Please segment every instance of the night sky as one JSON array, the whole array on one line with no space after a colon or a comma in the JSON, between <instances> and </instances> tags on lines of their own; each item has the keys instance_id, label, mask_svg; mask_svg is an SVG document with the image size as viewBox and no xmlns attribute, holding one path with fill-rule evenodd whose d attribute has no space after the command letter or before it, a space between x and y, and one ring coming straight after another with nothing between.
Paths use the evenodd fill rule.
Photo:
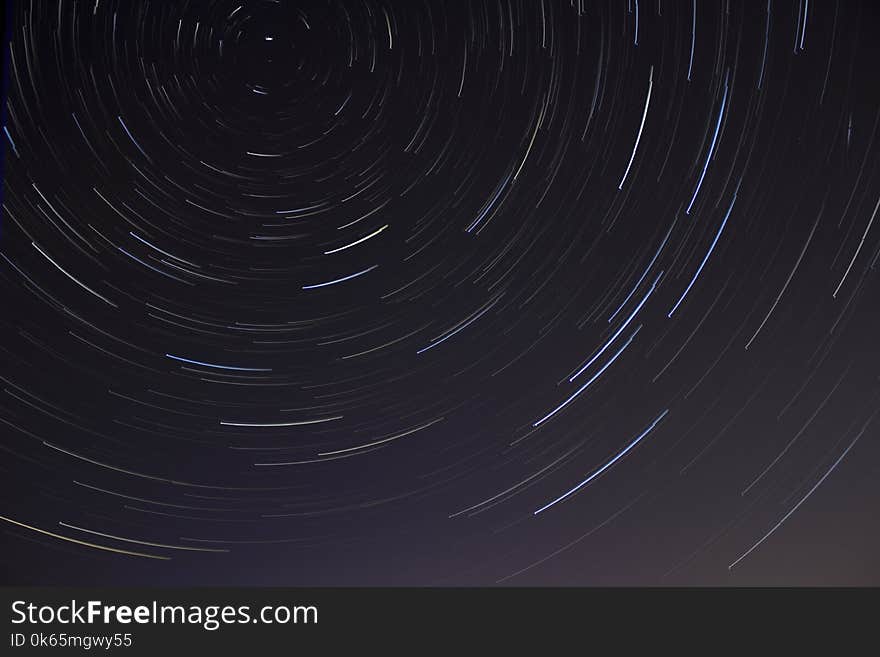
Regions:
<instances>
[{"instance_id":1,"label":"night sky","mask_svg":"<svg viewBox=\"0 0 880 657\"><path fill-rule=\"evenodd\" d=\"M10 34L0 266L0 543L5 584L495 585L880 585L880 143L880 10L875 3L834 1L333 0L48 1L15 2Z\"/></svg>"}]
</instances>

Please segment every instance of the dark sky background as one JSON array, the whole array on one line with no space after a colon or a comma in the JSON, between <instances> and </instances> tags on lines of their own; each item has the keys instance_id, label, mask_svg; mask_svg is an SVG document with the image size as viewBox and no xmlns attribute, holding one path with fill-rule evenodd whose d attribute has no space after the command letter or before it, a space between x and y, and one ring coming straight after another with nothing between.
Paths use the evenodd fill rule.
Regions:
<instances>
[{"instance_id":1,"label":"dark sky background","mask_svg":"<svg viewBox=\"0 0 880 657\"><path fill-rule=\"evenodd\" d=\"M873 2L717 2L534 0L82 1L16 2L10 29L0 279L0 538L5 584L501 585L880 585L880 380L879 10Z\"/></svg>"}]
</instances>

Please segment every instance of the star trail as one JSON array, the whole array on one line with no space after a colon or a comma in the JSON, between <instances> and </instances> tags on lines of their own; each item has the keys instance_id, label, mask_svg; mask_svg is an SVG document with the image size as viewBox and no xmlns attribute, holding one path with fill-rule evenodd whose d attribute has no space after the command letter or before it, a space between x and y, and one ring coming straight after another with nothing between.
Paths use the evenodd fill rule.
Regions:
<instances>
[{"instance_id":1,"label":"star trail","mask_svg":"<svg viewBox=\"0 0 880 657\"><path fill-rule=\"evenodd\" d=\"M879 10L872 2L584 0L31 1L15 2L9 32L0 262L0 534L9 584L703 585L880 583L877 503L880 498L880 225Z\"/></svg>"}]
</instances>

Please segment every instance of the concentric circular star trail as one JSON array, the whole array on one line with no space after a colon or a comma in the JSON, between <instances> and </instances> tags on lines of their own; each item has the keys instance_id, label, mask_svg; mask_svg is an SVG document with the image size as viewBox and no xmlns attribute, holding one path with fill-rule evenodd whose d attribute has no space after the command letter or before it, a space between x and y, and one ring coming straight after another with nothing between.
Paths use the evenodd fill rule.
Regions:
<instances>
[{"instance_id":1,"label":"concentric circular star trail","mask_svg":"<svg viewBox=\"0 0 880 657\"><path fill-rule=\"evenodd\" d=\"M880 281L879 11L871 2L714 2L526 0L190 0L183 2L68 0L14 3L9 43L0 281L0 520L8 583L327 584L455 585L879 584Z\"/></svg>"}]
</instances>

